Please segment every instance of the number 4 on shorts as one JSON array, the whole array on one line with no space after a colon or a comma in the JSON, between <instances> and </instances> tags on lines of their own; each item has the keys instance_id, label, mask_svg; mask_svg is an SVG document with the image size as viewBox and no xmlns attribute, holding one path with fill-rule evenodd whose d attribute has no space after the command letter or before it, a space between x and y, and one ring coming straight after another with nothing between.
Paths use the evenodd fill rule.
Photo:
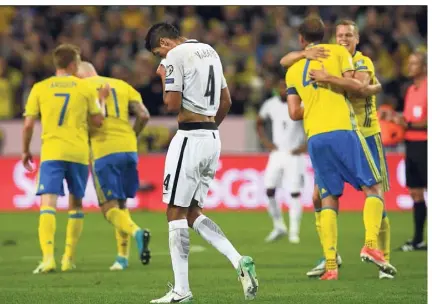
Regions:
<instances>
[{"instance_id":1,"label":"number 4 on shorts","mask_svg":"<svg viewBox=\"0 0 432 304\"><path fill-rule=\"evenodd\" d=\"M170 178L170 174L168 174L165 178L163 184L164 186L164 190L167 191L168 191L168 189Z\"/></svg>"}]
</instances>

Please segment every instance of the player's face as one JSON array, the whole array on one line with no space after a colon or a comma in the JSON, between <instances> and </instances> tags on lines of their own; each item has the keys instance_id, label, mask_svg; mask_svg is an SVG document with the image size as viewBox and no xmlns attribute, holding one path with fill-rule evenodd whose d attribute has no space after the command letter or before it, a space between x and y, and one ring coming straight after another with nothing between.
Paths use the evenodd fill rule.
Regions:
<instances>
[{"instance_id":1,"label":"player's face","mask_svg":"<svg viewBox=\"0 0 432 304\"><path fill-rule=\"evenodd\" d=\"M354 54L356 47L359 42L359 39L358 34L355 29L354 26L350 25L338 25L336 28L336 40L337 44L341 45L347 48L348 51L352 54Z\"/></svg>"},{"instance_id":2,"label":"player's face","mask_svg":"<svg viewBox=\"0 0 432 304\"><path fill-rule=\"evenodd\" d=\"M161 38L160 41L160 46L153 49L152 52L153 54L162 58L166 58L168 52L177 45L173 40L166 38Z\"/></svg>"},{"instance_id":3,"label":"player's face","mask_svg":"<svg viewBox=\"0 0 432 304\"><path fill-rule=\"evenodd\" d=\"M425 71L425 67L420 56L419 56L415 54L411 54L408 60L408 76L411 77L416 77L423 73Z\"/></svg>"}]
</instances>

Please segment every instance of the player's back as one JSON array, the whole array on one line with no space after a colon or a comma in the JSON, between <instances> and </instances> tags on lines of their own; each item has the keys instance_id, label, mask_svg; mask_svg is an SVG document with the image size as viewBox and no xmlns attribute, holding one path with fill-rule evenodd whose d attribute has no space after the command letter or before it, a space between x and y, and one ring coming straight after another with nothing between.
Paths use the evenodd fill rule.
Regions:
<instances>
[{"instance_id":1,"label":"player's back","mask_svg":"<svg viewBox=\"0 0 432 304\"><path fill-rule=\"evenodd\" d=\"M96 94L92 92L84 81L74 76L54 76L35 84L30 94L26 108L26 115L36 115L40 114L42 127L42 142L41 155L42 161L47 160L57 160L68 161L87 164L89 151L88 142L88 113L95 113L101 110L96 105Z\"/></svg>"},{"instance_id":2,"label":"player's back","mask_svg":"<svg viewBox=\"0 0 432 304\"><path fill-rule=\"evenodd\" d=\"M127 152L137 152L137 142L135 134L129 122L129 104L131 101L138 102L142 102L140 94L128 84L122 80L107 77L97 76L93 76L85 79L95 91L108 84L111 88L109 97L105 101L106 118L101 128L91 128L90 136L92 153L94 158L97 159L106 155L114 153Z\"/></svg>"},{"instance_id":3,"label":"player's back","mask_svg":"<svg viewBox=\"0 0 432 304\"><path fill-rule=\"evenodd\" d=\"M356 120L351 105L341 90L327 85L320 85L312 82L309 76L309 72L313 69L320 70L323 66L331 76L332 75L341 77L343 73L354 69L352 63L352 57L343 46L326 44L319 44L311 47L320 46L330 50L330 55L320 63L319 61L303 59L295 63L288 71L286 75L286 79L288 92L294 88L296 92L301 98L304 105L304 125L307 136L310 137L317 134L339 130L352 130L356 128Z\"/></svg>"},{"instance_id":4,"label":"player's back","mask_svg":"<svg viewBox=\"0 0 432 304\"><path fill-rule=\"evenodd\" d=\"M219 107L221 91L226 86L226 82L224 78L222 64L219 56L215 50L209 45L191 39L181 44L170 51L167 56L166 60L167 64L166 69L166 90L172 89L176 91L182 91L182 107L189 111L206 116L215 116ZM184 75L179 74L183 71Z\"/></svg>"},{"instance_id":5,"label":"player's back","mask_svg":"<svg viewBox=\"0 0 432 304\"><path fill-rule=\"evenodd\" d=\"M377 113L376 104L376 96L375 95L365 98L350 98L354 111L358 121L360 130L363 135L367 137L377 134L381 131ZM375 69L373 63L370 58L364 55L360 51L356 51L353 57L354 67L356 71L361 72L369 72L371 80L370 83L372 84L376 84L376 80Z\"/></svg>"}]
</instances>

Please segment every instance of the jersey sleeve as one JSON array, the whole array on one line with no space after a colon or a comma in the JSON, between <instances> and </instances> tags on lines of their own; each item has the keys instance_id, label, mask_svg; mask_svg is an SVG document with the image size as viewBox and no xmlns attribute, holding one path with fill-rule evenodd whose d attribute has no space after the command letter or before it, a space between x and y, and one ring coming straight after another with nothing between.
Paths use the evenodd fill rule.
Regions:
<instances>
[{"instance_id":1,"label":"jersey sleeve","mask_svg":"<svg viewBox=\"0 0 432 304\"><path fill-rule=\"evenodd\" d=\"M36 83L31 90L29 95L25 109L24 116L31 116L38 117L40 114L39 96L38 87Z\"/></svg>"},{"instance_id":2,"label":"jersey sleeve","mask_svg":"<svg viewBox=\"0 0 432 304\"><path fill-rule=\"evenodd\" d=\"M261 107L258 116L263 119L268 119L270 116L270 106L269 101L265 101Z\"/></svg>"},{"instance_id":3,"label":"jersey sleeve","mask_svg":"<svg viewBox=\"0 0 432 304\"><path fill-rule=\"evenodd\" d=\"M295 87L294 81L295 77L294 79L295 76L293 71L294 71L293 67L290 67L286 73L285 80L287 88L287 95L299 95Z\"/></svg>"},{"instance_id":4,"label":"jersey sleeve","mask_svg":"<svg viewBox=\"0 0 432 304\"><path fill-rule=\"evenodd\" d=\"M375 73L373 62L368 58L367 57L363 57L362 59L355 62L354 65L356 71L364 72L368 72L374 75Z\"/></svg>"},{"instance_id":5,"label":"jersey sleeve","mask_svg":"<svg viewBox=\"0 0 432 304\"><path fill-rule=\"evenodd\" d=\"M128 84L127 83L128 89L128 99L129 103L132 102L141 102L142 104L142 97L140 93L130 85Z\"/></svg>"},{"instance_id":6,"label":"jersey sleeve","mask_svg":"<svg viewBox=\"0 0 432 304\"><path fill-rule=\"evenodd\" d=\"M222 75L222 80L221 85L222 83L221 88L221 89L225 89L227 87L227 83L225 78L223 74Z\"/></svg>"},{"instance_id":7,"label":"jersey sleeve","mask_svg":"<svg viewBox=\"0 0 432 304\"><path fill-rule=\"evenodd\" d=\"M342 74L348 71L352 71L355 70L353 64L352 55L344 48L346 47L341 47L339 48L338 48L340 53L339 56L340 64L341 68L341 72Z\"/></svg>"},{"instance_id":8,"label":"jersey sleeve","mask_svg":"<svg viewBox=\"0 0 432 304\"><path fill-rule=\"evenodd\" d=\"M182 58L175 52L171 51L168 55L166 59L165 66L166 73L165 80L165 92L170 91L183 92L183 85L184 67L182 62Z\"/></svg>"}]
</instances>

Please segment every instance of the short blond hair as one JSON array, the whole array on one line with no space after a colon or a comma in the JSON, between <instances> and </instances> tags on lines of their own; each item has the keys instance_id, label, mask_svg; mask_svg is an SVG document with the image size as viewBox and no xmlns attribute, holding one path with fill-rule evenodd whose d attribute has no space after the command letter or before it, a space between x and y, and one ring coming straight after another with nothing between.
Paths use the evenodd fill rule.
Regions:
<instances>
[{"instance_id":1,"label":"short blond hair","mask_svg":"<svg viewBox=\"0 0 432 304\"><path fill-rule=\"evenodd\" d=\"M76 64L79 60L81 51L79 47L75 45L69 44L62 44L55 48L53 52L53 62L56 69L66 69L71 63L76 62Z\"/></svg>"},{"instance_id":2,"label":"short blond hair","mask_svg":"<svg viewBox=\"0 0 432 304\"><path fill-rule=\"evenodd\" d=\"M354 30L357 35L359 35L359 29L356 23L353 21L349 19L342 19L337 21L335 27L339 26L340 25L349 26L353 26Z\"/></svg>"}]
</instances>

